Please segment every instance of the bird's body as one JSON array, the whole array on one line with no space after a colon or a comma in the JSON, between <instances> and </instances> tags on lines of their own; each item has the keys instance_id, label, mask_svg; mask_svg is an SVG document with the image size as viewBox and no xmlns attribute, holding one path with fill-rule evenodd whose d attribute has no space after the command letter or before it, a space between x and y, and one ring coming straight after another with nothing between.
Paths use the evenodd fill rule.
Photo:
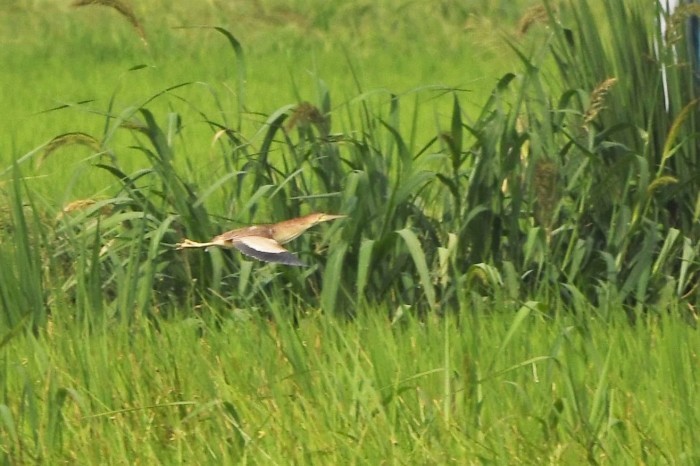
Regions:
<instances>
[{"instance_id":1,"label":"bird's body","mask_svg":"<svg viewBox=\"0 0 700 466\"><path fill-rule=\"evenodd\" d=\"M235 248L247 255L263 261L280 263L288 265L300 266L304 265L297 257L282 246L296 238L310 228L320 223L344 217L344 215L336 215L320 213L315 213L274 224L263 224L240 228L225 232L215 237L209 242L200 243L186 239L177 245L177 249L211 247Z\"/></svg>"}]
</instances>

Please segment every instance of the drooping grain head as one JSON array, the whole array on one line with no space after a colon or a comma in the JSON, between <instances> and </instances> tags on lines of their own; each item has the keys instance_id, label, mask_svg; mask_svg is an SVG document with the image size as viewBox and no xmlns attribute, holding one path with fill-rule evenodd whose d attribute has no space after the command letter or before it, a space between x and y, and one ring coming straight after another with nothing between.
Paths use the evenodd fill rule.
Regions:
<instances>
[{"instance_id":1,"label":"drooping grain head","mask_svg":"<svg viewBox=\"0 0 700 466\"><path fill-rule=\"evenodd\" d=\"M99 141L88 134L80 132L70 132L58 136L54 138L44 147L44 151L37 159L37 166L39 166L53 153L60 148L69 145L80 145L88 147L97 153L102 151Z\"/></svg>"},{"instance_id":2,"label":"drooping grain head","mask_svg":"<svg viewBox=\"0 0 700 466\"><path fill-rule=\"evenodd\" d=\"M518 22L517 31L520 36L525 35L534 24L546 24L549 20L549 13L546 6L542 5L535 5L535 6L528 8Z\"/></svg>"},{"instance_id":3,"label":"drooping grain head","mask_svg":"<svg viewBox=\"0 0 700 466\"><path fill-rule=\"evenodd\" d=\"M72 5L74 7L81 7L93 5L99 5L111 8L118 12L122 16L133 26L143 43L147 46L148 44L146 37L145 31L142 25L131 6L126 2L119 0L75 0Z\"/></svg>"}]
</instances>

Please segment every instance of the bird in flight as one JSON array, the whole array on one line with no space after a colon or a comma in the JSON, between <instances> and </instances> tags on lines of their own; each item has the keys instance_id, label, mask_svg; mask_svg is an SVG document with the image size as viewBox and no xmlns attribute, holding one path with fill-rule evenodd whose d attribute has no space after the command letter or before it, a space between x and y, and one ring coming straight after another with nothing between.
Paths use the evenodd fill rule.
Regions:
<instances>
[{"instance_id":1,"label":"bird in flight","mask_svg":"<svg viewBox=\"0 0 700 466\"><path fill-rule=\"evenodd\" d=\"M297 256L285 249L282 245L293 240L310 228L320 223L346 217L345 215L337 215L321 213L313 213L308 215L272 224L261 224L236 229L220 234L209 241L201 243L185 239L177 245L177 249L220 247L229 249L236 248L244 254L262 261L278 263L294 266L305 266Z\"/></svg>"}]
</instances>

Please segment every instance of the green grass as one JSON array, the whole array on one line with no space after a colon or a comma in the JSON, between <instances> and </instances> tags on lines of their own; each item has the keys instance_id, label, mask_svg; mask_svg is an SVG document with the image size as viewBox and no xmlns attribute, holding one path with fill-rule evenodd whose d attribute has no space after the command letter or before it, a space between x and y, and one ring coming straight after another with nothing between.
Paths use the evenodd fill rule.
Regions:
<instances>
[{"instance_id":1,"label":"green grass","mask_svg":"<svg viewBox=\"0 0 700 466\"><path fill-rule=\"evenodd\" d=\"M106 139L104 113L126 115L166 89L191 82L148 103L161 122L169 111L178 114L182 121L180 156L195 160L212 156L212 132L201 116L203 111L209 119L243 125L247 137L253 137L268 116L281 107L302 101L319 102L321 85L329 89L332 110L339 112L364 93L386 98L391 92L425 104L426 111L420 113L420 128L434 129L436 115L449 111L450 99L441 91L415 93L433 86L465 89L466 107L479 109L499 76L509 67L494 57L507 53L507 46L500 40L502 32L482 16L469 17L487 8L447 6L443 15L426 15L425 5L397 2L371 8L360 5L331 8L320 2L314 5L267 2L227 7L202 4L190 9L152 2L134 8L147 33L149 47L145 47L128 23L111 9L97 6L72 9L60 1L38 1L33 9L1 7L0 60L7 64L0 77L1 87L13 90L0 95L0 120L6 130L0 138L0 160L5 165L63 133L84 132L99 140ZM32 172L33 191L47 199L54 211L72 201L110 192L114 185L107 174L85 168L92 152L78 147L60 151ZM240 64L224 36L210 29L178 29L199 25L224 26L240 40L246 57L246 80L243 95L237 86ZM120 160L129 170L144 167L138 157L124 153L134 140L118 131L111 138L112 149L122 153ZM73 106L65 110L45 112L63 105ZM438 56L439 60L424 60L425 55ZM394 19L397 9L403 24ZM418 48L414 38L422 37Z\"/></svg>"},{"instance_id":2,"label":"green grass","mask_svg":"<svg viewBox=\"0 0 700 466\"><path fill-rule=\"evenodd\" d=\"M348 323L316 312L302 320L298 329L288 326L284 308L273 308L277 324L238 309L218 323L205 313L160 323L109 324L90 332L69 316L57 316L37 335L19 335L3 347L0 404L4 459L10 464L78 462L82 464L265 463L339 464L418 463L579 464L586 461L601 464L692 464L700 459L696 438L700 404L696 392L700 335L674 318L651 319L631 328L623 318L604 323L588 317L548 316L526 307L516 313L505 307L486 316L483 309L466 310L457 315L421 320L405 315L391 324L384 309L369 309Z\"/></svg>"},{"instance_id":3,"label":"green grass","mask_svg":"<svg viewBox=\"0 0 700 466\"><path fill-rule=\"evenodd\" d=\"M224 38L211 30L181 29L177 27L206 25L227 27L242 43L247 59L247 82L244 102L251 112L269 113L283 105L303 100L316 101L317 80L324 79L338 103L358 95L349 62L366 92L381 88L400 94L422 86L441 85L472 89L474 105L480 105L504 65L492 57L508 49L499 39L500 31L485 21L469 30L469 14L479 12L482 8L461 9L453 4L443 15L425 16L427 6L399 2L373 7L358 5L328 6L323 2L262 2L231 6L206 4L184 7L158 1L134 7L146 30L149 46L145 47L128 23L112 9L96 6L73 9L58 1L38 1L33 10L3 6L0 58L7 64L0 80L14 92L3 93L1 103L3 121L12 124L14 144L24 151L62 132L100 128L100 123L80 113L33 115L60 104L95 99L90 107L104 111L112 94L116 94L115 109L139 104L156 92L184 82L200 82L204 85L180 91L190 100L213 102L209 87L233 115L237 98L233 81L239 66ZM421 51L440 56L440 60L424 60ZM144 69L128 72L137 65L148 65ZM464 46L476 39L480 47ZM420 50L414 42L420 36Z\"/></svg>"},{"instance_id":4,"label":"green grass","mask_svg":"<svg viewBox=\"0 0 700 466\"><path fill-rule=\"evenodd\" d=\"M135 6L148 46L124 17L104 5L75 9L54 0L37 0L27 7L5 3L0 8L0 87L0 99L0 323L0 452L4 463L155 464L299 463L304 464L696 464L700 457L695 441L700 412L694 388L697 384L700 241L694 90L682 41L659 46L654 13L643 0L594 6L574 1L528 13L539 20L526 35L512 34L525 7L519 2L302 2L200 2L196 8L154 2ZM289 245L310 267L292 268L249 261L229 250L175 252L173 245L184 237L201 241L233 226L286 219L313 210L347 214L346 219L317 227ZM668 105L660 85L662 66L667 70Z\"/></svg>"}]
</instances>

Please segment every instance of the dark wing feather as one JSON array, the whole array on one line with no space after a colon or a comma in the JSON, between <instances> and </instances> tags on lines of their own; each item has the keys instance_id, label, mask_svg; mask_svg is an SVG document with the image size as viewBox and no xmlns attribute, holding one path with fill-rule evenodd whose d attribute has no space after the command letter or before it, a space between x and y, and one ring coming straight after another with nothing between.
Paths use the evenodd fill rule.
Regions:
<instances>
[{"instance_id":1,"label":"dark wing feather","mask_svg":"<svg viewBox=\"0 0 700 466\"><path fill-rule=\"evenodd\" d=\"M305 264L298 259L298 257L288 251L272 239L253 236L236 239L232 245L244 254L259 260L268 262L279 263L292 266L305 266Z\"/></svg>"}]
</instances>

